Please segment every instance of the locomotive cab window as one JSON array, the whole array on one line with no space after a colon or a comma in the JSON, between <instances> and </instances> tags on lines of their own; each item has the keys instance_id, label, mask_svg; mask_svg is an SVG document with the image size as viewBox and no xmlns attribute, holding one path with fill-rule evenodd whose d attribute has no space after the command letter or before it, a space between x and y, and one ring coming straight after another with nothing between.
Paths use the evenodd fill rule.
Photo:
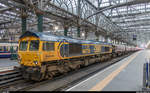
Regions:
<instances>
[{"instance_id":1,"label":"locomotive cab window","mask_svg":"<svg viewBox=\"0 0 150 93\"><path fill-rule=\"evenodd\" d=\"M32 40L30 43L30 49L28 50L33 51L38 51L39 49L39 40Z\"/></svg>"},{"instance_id":2,"label":"locomotive cab window","mask_svg":"<svg viewBox=\"0 0 150 93\"><path fill-rule=\"evenodd\" d=\"M19 46L19 50L22 51L26 51L27 50L28 42L26 41L21 41Z\"/></svg>"},{"instance_id":3,"label":"locomotive cab window","mask_svg":"<svg viewBox=\"0 0 150 93\"><path fill-rule=\"evenodd\" d=\"M43 43L43 51L54 51L55 49L54 42L45 42L47 43Z\"/></svg>"},{"instance_id":4,"label":"locomotive cab window","mask_svg":"<svg viewBox=\"0 0 150 93\"><path fill-rule=\"evenodd\" d=\"M3 47L1 45L0 47L0 51L3 51Z\"/></svg>"}]
</instances>

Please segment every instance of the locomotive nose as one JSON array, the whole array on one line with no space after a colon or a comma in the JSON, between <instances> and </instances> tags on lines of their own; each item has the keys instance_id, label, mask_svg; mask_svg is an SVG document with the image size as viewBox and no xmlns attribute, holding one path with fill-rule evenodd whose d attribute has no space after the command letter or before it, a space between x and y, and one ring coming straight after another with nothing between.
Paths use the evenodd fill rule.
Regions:
<instances>
[{"instance_id":1,"label":"locomotive nose","mask_svg":"<svg viewBox=\"0 0 150 93\"><path fill-rule=\"evenodd\" d=\"M19 54L21 54L21 56L18 61L20 61L21 64L25 66L39 66L40 64L40 54L39 56L37 52L32 52L34 53L30 52L24 52Z\"/></svg>"}]
</instances>

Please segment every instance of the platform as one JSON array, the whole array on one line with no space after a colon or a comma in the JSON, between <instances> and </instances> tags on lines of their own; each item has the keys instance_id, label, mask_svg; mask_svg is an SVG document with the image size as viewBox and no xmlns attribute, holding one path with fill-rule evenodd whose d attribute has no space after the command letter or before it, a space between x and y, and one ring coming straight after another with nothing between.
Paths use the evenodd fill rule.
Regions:
<instances>
[{"instance_id":1,"label":"platform","mask_svg":"<svg viewBox=\"0 0 150 93\"><path fill-rule=\"evenodd\" d=\"M18 62L16 61L18 60L11 60L8 58L4 58L2 59L1 57L0 62L0 72L8 70L12 70L14 66L19 66Z\"/></svg>"},{"instance_id":2,"label":"platform","mask_svg":"<svg viewBox=\"0 0 150 93\"><path fill-rule=\"evenodd\" d=\"M145 58L150 58L150 50L142 50L144 51L139 51L126 58L111 66L97 73L89 78L88 78L83 81L79 82L76 84L65 90L68 91L141 91L142 89L143 71L143 63L145 62Z\"/></svg>"}]
</instances>

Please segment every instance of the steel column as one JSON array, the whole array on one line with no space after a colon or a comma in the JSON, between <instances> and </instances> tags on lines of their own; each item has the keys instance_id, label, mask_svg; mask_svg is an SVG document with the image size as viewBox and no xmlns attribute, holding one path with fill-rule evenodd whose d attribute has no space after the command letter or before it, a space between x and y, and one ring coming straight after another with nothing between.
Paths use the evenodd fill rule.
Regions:
<instances>
[{"instance_id":1,"label":"steel column","mask_svg":"<svg viewBox=\"0 0 150 93\"><path fill-rule=\"evenodd\" d=\"M81 12L81 0L78 0L78 6L77 10L78 16L78 18L79 16L78 21L77 34L78 37L80 37L80 27L81 23L80 25Z\"/></svg>"},{"instance_id":2,"label":"steel column","mask_svg":"<svg viewBox=\"0 0 150 93\"><path fill-rule=\"evenodd\" d=\"M43 32L43 15L41 14L37 14L38 20L37 18L38 24L38 32Z\"/></svg>"},{"instance_id":3,"label":"steel column","mask_svg":"<svg viewBox=\"0 0 150 93\"><path fill-rule=\"evenodd\" d=\"M26 10L23 10L22 8L21 13L21 21L22 29L22 33L25 33L27 28L27 21L26 23L27 19L27 15Z\"/></svg>"},{"instance_id":4,"label":"steel column","mask_svg":"<svg viewBox=\"0 0 150 93\"><path fill-rule=\"evenodd\" d=\"M80 27L77 27L77 36L80 37Z\"/></svg>"},{"instance_id":5,"label":"steel column","mask_svg":"<svg viewBox=\"0 0 150 93\"><path fill-rule=\"evenodd\" d=\"M64 29L64 36L67 36L68 31L68 27L65 26Z\"/></svg>"},{"instance_id":6,"label":"steel column","mask_svg":"<svg viewBox=\"0 0 150 93\"><path fill-rule=\"evenodd\" d=\"M26 21L26 17L22 17L21 19L22 23L22 33L25 33L26 31L26 26L27 28Z\"/></svg>"}]
</instances>

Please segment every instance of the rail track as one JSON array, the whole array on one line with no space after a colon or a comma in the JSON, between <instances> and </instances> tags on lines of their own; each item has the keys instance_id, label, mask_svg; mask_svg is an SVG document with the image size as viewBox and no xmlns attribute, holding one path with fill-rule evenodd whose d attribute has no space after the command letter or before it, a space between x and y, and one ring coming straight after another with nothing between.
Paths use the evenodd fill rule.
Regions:
<instances>
[{"instance_id":1,"label":"rail track","mask_svg":"<svg viewBox=\"0 0 150 93\"><path fill-rule=\"evenodd\" d=\"M1 73L0 74L0 91L25 91L29 90L33 91L58 91L63 90L63 89L72 85L76 82L78 82L84 79L85 78L89 77L94 74L107 67L129 56L132 53L125 55L121 57L114 58L106 62L96 63L80 69L75 71L72 71L66 74L60 75L50 80L44 80L40 82L28 81L23 80L23 79L20 72L13 70ZM39 88L37 87L40 87L43 86L43 88L42 90Z\"/></svg>"},{"instance_id":2,"label":"rail track","mask_svg":"<svg viewBox=\"0 0 150 93\"><path fill-rule=\"evenodd\" d=\"M11 87L10 86L21 82L22 81L23 82L24 81L22 75L21 77L21 73L17 71L13 70L10 70L6 71L0 72L0 91L5 88Z\"/></svg>"}]
</instances>

